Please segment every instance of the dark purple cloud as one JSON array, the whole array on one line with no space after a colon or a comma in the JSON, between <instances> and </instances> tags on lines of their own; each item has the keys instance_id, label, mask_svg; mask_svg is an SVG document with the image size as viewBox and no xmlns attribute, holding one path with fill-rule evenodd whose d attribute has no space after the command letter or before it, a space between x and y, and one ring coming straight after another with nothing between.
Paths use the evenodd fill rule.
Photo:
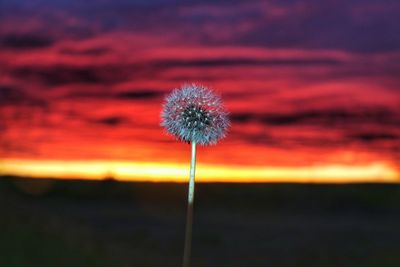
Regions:
<instances>
[{"instance_id":1,"label":"dark purple cloud","mask_svg":"<svg viewBox=\"0 0 400 267\"><path fill-rule=\"evenodd\" d=\"M26 16L38 12L45 25L55 20L64 25L64 36L68 36L68 32L88 31L87 36L95 34L119 30L157 34L171 34L179 36L180 42L187 43L197 43L213 45L239 45L278 48L333 49L368 53L396 51L400 49L399 19L400 5L398 1L390 0L377 1L373 0L307 1L195 1L127 1L123 0L111 1L94 1L84 2L76 1L38 1L34 3L23 1L7 1L3 4L4 14L12 16L19 12ZM18 46L35 46L48 45L49 39L24 38L15 38L8 39L8 44L14 43ZM78 22L72 23L67 20L63 23L60 19L69 17Z\"/></svg>"},{"instance_id":2,"label":"dark purple cloud","mask_svg":"<svg viewBox=\"0 0 400 267\"><path fill-rule=\"evenodd\" d=\"M400 113L386 108L370 108L362 110L348 110L342 109L326 110L307 110L303 111L299 110L295 112L286 114L280 114L266 113L262 114L246 113L232 113L232 120L238 123L244 123L257 122L268 125L282 125L305 124L317 126L332 127L336 125L348 125L355 124L372 123L384 126L385 125L394 125L392 126L400 125Z\"/></svg>"},{"instance_id":3,"label":"dark purple cloud","mask_svg":"<svg viewBox=\"0 0 400 267\"><path fill-rule=\"evenodd\" d=\"M0 37L0 48L7 49L13 49L22 50L33 49L46 48L52 45L53 44L53 40L44 36L32 34L8 34Z\"/></svg>"}]
</instances>

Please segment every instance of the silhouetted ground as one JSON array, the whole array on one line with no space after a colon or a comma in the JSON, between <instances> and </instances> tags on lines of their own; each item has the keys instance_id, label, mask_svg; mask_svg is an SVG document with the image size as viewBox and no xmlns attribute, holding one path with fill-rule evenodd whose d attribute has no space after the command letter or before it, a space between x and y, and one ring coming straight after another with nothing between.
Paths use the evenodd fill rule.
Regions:
<instances>
[{"instance_id":1,"label":"silhouetted ground","mask_svg":"<svg viewBox=\"0 0 400 267\"><path fill-rule=\"evenodd\" d=\"M196 184L193 247L193 266L271 266L276 267L297 266L311 267L315 266L330 267L378 267L400 266L400 185L367 184L349 185L251 184ZM122 183L111 180L100 182L80 181L38 180L4 177L0 179L0 263L1 267L126 266L181 266L186 206L186 184L132 183Z\"/></svg>"}]
</instances>

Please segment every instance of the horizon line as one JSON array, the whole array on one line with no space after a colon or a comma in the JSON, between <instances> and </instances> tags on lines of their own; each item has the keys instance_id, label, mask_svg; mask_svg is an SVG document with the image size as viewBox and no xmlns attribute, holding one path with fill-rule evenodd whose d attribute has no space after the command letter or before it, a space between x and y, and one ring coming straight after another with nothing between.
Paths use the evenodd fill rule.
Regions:
<instances>
[{"instance_id":1,"label":"horizon line","mask_svg":"<svg viewBox=\"0 0 400 267\"><path fill-rule=\"evenodd\" d=\"M368 183L372 182L387 183L400 183L400 175L395 168L384 162L373 162L368 164L358 165L331 164L303 166L265 166L261 167L249 166L227 165L199 164L196 175L196 182L235 183L349 183ZM41 178L91 180L106 180L111 178L117 181L160 182L187 182L189 174L189 165L181 163L145 162L123 161L89 160L37 160L15 159L3 159L0 163L0 175L6 175L36 178Z\"/></svg>"}]
</instances>

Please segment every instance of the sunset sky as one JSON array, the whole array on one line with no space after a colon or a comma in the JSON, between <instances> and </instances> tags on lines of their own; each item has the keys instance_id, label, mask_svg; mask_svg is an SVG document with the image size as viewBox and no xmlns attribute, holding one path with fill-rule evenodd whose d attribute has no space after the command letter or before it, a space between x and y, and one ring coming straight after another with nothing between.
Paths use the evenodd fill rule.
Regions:
<instances>
[{"instance_id":1,"label":"sunset sky","mask_svg":"<svg viewBox=\"0 0 400 267\"><path fill-rule=\"evenodd\" d=\"M181 181L187 179L190 156L190 145L175 140L160 127L160 113L164 96L187 81L203 83L219 92L232 119L228 137L215 146L198 148L198 181L281 182L309 182L400 181L400 4L399 0L283 1L244 1L106 0L87 1L69 0L2 0L0 4L0 173L38 177L61 177L99 179L109 176L124 180Z\"/></svg>"}]
</instances>

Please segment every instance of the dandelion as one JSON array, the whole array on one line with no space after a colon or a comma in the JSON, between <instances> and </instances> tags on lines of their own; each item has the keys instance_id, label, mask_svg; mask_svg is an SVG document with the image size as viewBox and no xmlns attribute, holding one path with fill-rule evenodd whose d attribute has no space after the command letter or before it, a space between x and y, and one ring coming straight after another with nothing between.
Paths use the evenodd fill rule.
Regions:
<instances>
[{"instance_id":1,"label":"dandelion","mask_svg":"<svg viewBox=\"0 0 400 267\"><path fill-rule=\"evenodd\" d=\"M220 139L224 137L229 124L226 111L223 108L220 98L210 90L203 86L195 84L186 84L179 89L175 89L166 99L162 113L162 124L170 134L174 135L179 139L186 142L195 142L196 144L205 145L215 144Z\"/></svg>"},{"instance_id":2,"label":"dandelion","mask_svg":"<svg viewBox=\"0 0 400 267\"><path fill-rule=\"evenodd\" d=\"M175 136L180 140L191 144L192 149L191 154L191 159L190 174L188 196L188 203L185 238L183 266L188 267L190 260L193 210L194 191L195 179L196 151L196 144L203 145L212 145L224 137L229 126L228 114L223 107L220 98L209 89L199 84L185 84L180 88L175 90L166 98L161 115L162 119L161 125L164 126L169 133Z\"/></svg>"}]
</instances>

